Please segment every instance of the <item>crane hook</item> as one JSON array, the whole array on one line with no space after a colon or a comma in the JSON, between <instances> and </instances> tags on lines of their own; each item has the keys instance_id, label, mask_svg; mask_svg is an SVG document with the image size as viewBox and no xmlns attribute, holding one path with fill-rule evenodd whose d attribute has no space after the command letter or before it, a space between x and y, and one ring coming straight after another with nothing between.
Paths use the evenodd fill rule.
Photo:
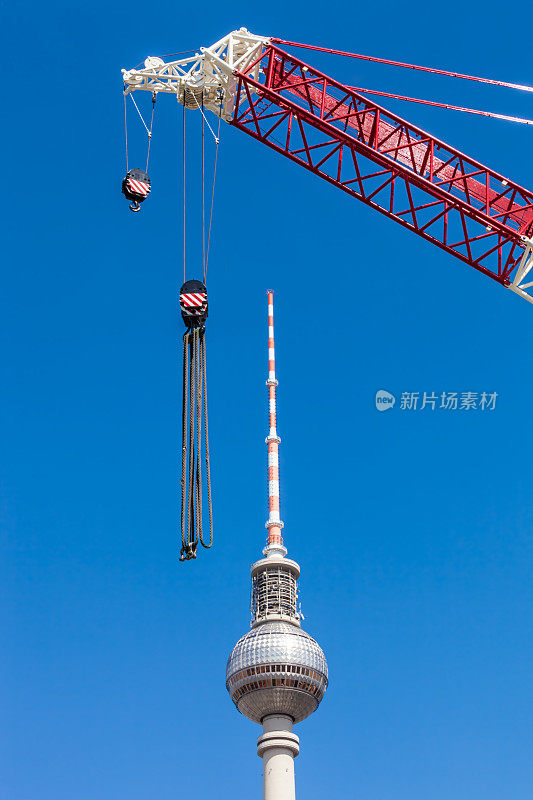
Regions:
<instances>
[{"instance_id":1,"label":"crane hook","mask_svg":"<svg viewBox=\"0 0 533 800\"><path fill-rule=\"evenodd\" d=\"M146 198L149 194L151 189L151 182L149 176L145 171L138 168L135 168L128 171L122 183L122 192L127 199L131 201L129 207L132 212L136 212L140 211L140 205Z\"/></svg>"}]
</instances>

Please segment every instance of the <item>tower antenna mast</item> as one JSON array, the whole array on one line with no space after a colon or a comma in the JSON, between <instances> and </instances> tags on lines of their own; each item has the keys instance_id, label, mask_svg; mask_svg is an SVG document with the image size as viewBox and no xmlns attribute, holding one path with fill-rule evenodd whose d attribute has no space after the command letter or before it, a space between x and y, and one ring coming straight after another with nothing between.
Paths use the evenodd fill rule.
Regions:
<instances>
[{"instance_id":1,"label":"tower antenna mast","mask_svg":"<svg viewBox=\"0 0 533 800\"><path fill-rule=\"evenodd\" d=\"M269 399L269 432L266 442L268 450L268 480L269 502L269 518L266 524L268 531L268 548L283 546L282 533L283 523L280 518L279 460L279 445L281 440L277 433L276 424L276 389L278 382L276 378L275 365L274 314L273 297L273 291L269 290L267 294L268 298L268 378L267 382Z\"/></svg>"}]
</instances>

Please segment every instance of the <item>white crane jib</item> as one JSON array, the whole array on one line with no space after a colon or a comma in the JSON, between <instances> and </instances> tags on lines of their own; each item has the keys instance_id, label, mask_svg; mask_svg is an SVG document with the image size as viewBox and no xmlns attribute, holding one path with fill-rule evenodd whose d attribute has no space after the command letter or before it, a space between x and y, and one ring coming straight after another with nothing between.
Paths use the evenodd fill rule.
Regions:
<instances>
[{"instance_id":1,"label":"white crane jib","mask_svg":"<svg viewBox=\"0 0 533 800\"><path fill-rule=\"evenodd\" d=\"M154 93L164 92L176 94L178 102L193 110L203 107L212 111L227 121L231 120L235 103L235 92L237 81L234 72L246 70L257 59L257 64L248 74L257 81L261 69L259 58L265 45L270 42L270 38L252 35L245 27L232 32L209 47L201 47L200 52L190 57L168 62L159 57L151 56L145 60L143 69L122 70L126 94L136 90L142 90Z\"/></svg>"}]
</instances>

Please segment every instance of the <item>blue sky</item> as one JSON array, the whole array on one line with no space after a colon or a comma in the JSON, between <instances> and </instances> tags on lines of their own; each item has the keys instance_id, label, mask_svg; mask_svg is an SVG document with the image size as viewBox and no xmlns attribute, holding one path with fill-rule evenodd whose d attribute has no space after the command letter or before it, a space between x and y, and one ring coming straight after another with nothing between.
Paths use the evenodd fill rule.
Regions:
<instances>
[{"instance_id":1,"label":"blue sky","mask_svg":"<svg viewBox=\"0 0 533 800\"><path fill-rule=\"evenodd\" d=\"M373 800L531 800L531 765L531 558L531 305L227 125L223 128L209 276L208 368L216 543L195 562L177 564L180 321L175 306L181 275L179 120L172 97L159 99L151 168L153 190L140 215L131 214L120 192L124 159L120 69L155 55L209 44L234 28L530 84L531 60L523 41L530 4L448 3L446 7L299 3L260 7L248 4L95 3L3 4L4 145L3 240L1 443L2 623L2 796L14 800L132 800L261 796L261 763L254 751L259 727L238 715L225 692L226 655L249 624L249 566L264 545L266 510L266 293L275 288L283 519L288 550L302 565L301 596L306 628L324 648L330 667L330 687L318 713L298 727L302 751L296 763L298 797ZM531 95L309 53L310 62L346 82L533 118ZM517 181L531 187L531 128L386 101L405 116ZM499 392L494 411L375 411L376 390ZM190 278L200 265L199 183L190 181ZM189 115L191 174L198 173L198 118ZM143 152L142 130L132 115L132 158ZM334 326L325 298L337 294ZM282 208L287 222L278 225L273 210Z\"/></svg>"}]
</instances>

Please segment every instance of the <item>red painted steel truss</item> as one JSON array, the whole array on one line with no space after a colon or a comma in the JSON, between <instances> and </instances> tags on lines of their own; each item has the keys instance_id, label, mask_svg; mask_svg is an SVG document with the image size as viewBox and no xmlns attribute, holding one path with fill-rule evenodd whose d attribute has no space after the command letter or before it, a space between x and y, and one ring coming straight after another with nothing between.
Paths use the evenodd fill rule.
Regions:
<instances>
[{"instance_id":1,"label":"red painted steel truss","mask_svg":"<svg viewBox=\"0 0 533 800\"><path fill-rule=\"evenodd\" d=\"M523 252L522 236L531 237L533 233L533 194L427 133L273 45L268 45L260 57L244 72L236 72L238 83L233 125L346 192L391 218L504 285L509 285ZM253 79L252 72L260 61L259 82Z\"/></svg>"}]
</instances>

